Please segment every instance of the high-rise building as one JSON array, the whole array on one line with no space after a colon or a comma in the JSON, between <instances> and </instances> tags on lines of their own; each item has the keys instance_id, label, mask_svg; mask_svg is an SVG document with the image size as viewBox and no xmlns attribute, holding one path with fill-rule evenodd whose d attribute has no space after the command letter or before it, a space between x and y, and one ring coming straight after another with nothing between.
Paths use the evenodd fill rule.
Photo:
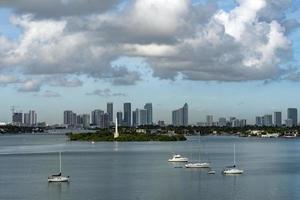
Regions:
<instances>
[{"instance_id":1,"label":"high-rise building","mask_svg":"<svg viewBox=\"0 0 300 200\"><path fill-rule=\"evenodd\" d=\"M291 119L286 119L286 122L285 120L286 127L293 127L293 120Z\"/></svg>"},{"instance_id":2,"label":"high-rise building","mask_svg":"<svg viewBox=\"0 0 300 200\"><path fill-rule=\"evenodd\" d=\"M30 110L29 113L29 118L31 127L32 126L36 126L37 124L37 114L34 110Z\"/></svg>"},{"instance_id":3,"label":"high-rise building","mask_svg":"<svg viewBox=\"0 0 300 200\"><path fill-rule=\"evenodd\" d=\"M218 126L223 127L227 125L227 122L225 117L221 117L220 119L219 117Z\"/></svg>"},{"instance_id":4,"label":"high-rise building","mask_svg":"<svg viewBox=\"0 0 300 200\"><path fill-rule=\"evenodd\" d=\"M175 126L188 126L188 105L186 102L183 107L176 110L172 111L172 124Z\"/></svg>"},{"instance_id":5,"label":"high-rise building","mask_svg":"<svg viewBox=\"0 0 300 200\"><path fill-rule=\"evenodd\" d=\"M73 119L74 121L73 116L73 112L71 110L67 110L65 111L64 112L64 124L67 125L74 125Z\"/></svg>"},{"instance_id":6,"label":"high-rise building","mask_svg":"<svg viewBox=\"0 0 300 200\"><path fill-rule=\"evenodd\" d=\"M240 127L244 127L248 124L247 123L246 119L243 119L239 120L239 125Z\"/></svg>"},{"instance_id":7,"label":"high-rise building","mask_svg":"<svg viewBox=\"0 0 300 200\"><path fill-rule=\"evenodd\" d=\"M255 121L255 125L258 126L262 126L263 125L262 121L262 117L260 116L256 116Z\"/></svg>"},{"instance_id":8,"label":"high-rise building","mask_svg":"<svg viewBox=\"0 0 300 200\"><path fill-rule=\"evenodd\" d=\"M109 119L109 114L107 113L105 113L101 115L100 118L100 128L109 128L110 124Z\"/></svg>"},{"instance_id":9,"label":"high-rise building","mask_svg":"<svg viewBox=\"0 0 300 200\"><path fill-rule=\"evenodd\" d=\"M282 126L282 113L280 112L274 112L274 125L278 127Z\"/></svg>"},{"instance_id":10,"label":"high-rise building","mask_svg":"<svg viewBox=\"0 0 300 200\"><path fill-rule=\"evenodd\" d=\"M146 108L147 112L147 125L152 125L153 123L153 110L152 103L146 103L144 107L145 110Z\"/></svg>"},{"instance_id":11,"label":"high-rise building","mask_svg":"<svg viewBox=\"0 0 300 200\"><path fill-rule=\"evenodd\" d=\"M131 125L131 103L124 103L124 121L123 119L124 126L130 127Z\"/></svg>"},{"instance_id":12,"label":"high-rise building","mask_svg":"<svg viewBox=\"0 0 300 200\"><path fill-rule=\"evenodd\" d=\"M272 115L268 114L264 115L262 118L263 126L265 126L269 127L273 125Z\"/></svg>"},{"instance_id":13,"label":"high-rise building","mask_svg":"<svg viewBox=\"0 0 300 200\"><path fill-rule=\"evenodd\" d=\"M113 104L114 103L111 102L107 103L107 111L109 119L109 123L112 124L114 118L113 115Z\"/></svg>"},{"instance_id":14,"label":"high-rise building","mask_svg":"<svg viewBox=\"0 0 300 200\"><path fill-rule=\"evenodd\" d=\"M14 112L12 115L12 121L13 125L15 125L19 126L23 124L23 113L19 112Z\"/></svg>"},{"instance_id":15,"label":"high-rise building","mask_svg":"<svg viewBox=\"0 0 300 200\"><path fill-rule=\"evenodd\" d=\"M288 108L287 111L287 119L291 119L292 121L293 126L297 126L298 122L298 117L297 108Z\"/></svg>"},{"instance_id":16,"label":"high-rise building","mask_svg":"<svg viewBox=\"0 0 300 200\"><path fill-rule=\"evenodd\" d=\"M137 127L140 125L140 114L139 109L135 109L137 110L132 111L132 126Z\"/></svg>"},{"instance_id":17,"label":"high-rise building","mask_svg":"<svg viewBox=\"0 0 300 200\"><path fill-rule=\"evenodd\" d=\"M182 109L183 109L183 126L188 126L188 105L189 104L185 103Z\"/></svg>"},{"instance_id":18,"label":"high-rise building","mask_svg":"<svg viewBox=\"0 0 300 200\"><path fill-rule=\"evenodd\" d=\"M123 124L123 119L122 112L117 112L117 116L118 126L124 125Z\"/></svg>"},{"instance_id":19,"label":"high-rise building","mask_svg":"<svg viewBox=\"0 0 300 200\"><path fill-rule=\"evenodd\" d=\"M88 114L83 114L82 116L83 124L83 128L89 128L90 126L90 115Z\"/></svg>"},{"instance_id":20,"label":"high-rise building","mask_svg":"<svg viewBox=\"0 0 300 200\"><path fill-rule=\"evenodd\" d=\"M30 120L29 113L24 113L24 123L26 126L30 126Z\"/></svg>"},{"instance_id":21,"label":"high-rise building","mask_svg":"<svg viewBox=\"0 0 300 200\"><path fill-rule=\"evenodd\" d=\"M211 115L207 115L206 118L206 126L212 126L213 124L213 116Z\"/></svg>"},{"instance_id":22,"label":"high-rise building","mask_svg":"<svg viewBox=\"0 0 300 200\"><path fill-rule=\"evenodd\" d=\"M105 114L103 113L105 112L99 109L98 109L96 110L95 110L91 112L91 121L92 125L99 127L100 127L101 115Z\"/></svg>"},{"instance_id":23,"label":"high-rise building","mask_svg":"<svg viewBox=\"0 0 300 200\"><path fill-rule=\"evenodd\" d=\"M147 114L147 110L145 109L140 109L139 112L140 113L139 116L139 122L140 120L139 124L142 125L147 125L148 123L147 116L148 118Z\"/></svg>"}]
</instances>

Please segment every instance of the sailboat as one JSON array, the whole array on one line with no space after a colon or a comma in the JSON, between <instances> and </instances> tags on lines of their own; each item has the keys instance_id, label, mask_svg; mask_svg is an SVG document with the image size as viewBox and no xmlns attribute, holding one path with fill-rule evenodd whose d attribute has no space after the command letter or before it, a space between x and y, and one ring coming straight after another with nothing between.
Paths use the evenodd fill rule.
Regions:
<instances>
[{"instance_id":1,"label":"sailboat","mask_svg":"<svg viewBox=\"0 0 300 200\"><path fill-rule=\"evenodd\" d=\"M199 157L198 162L190 163L186 164L185 167L188 168L210 168L210 163L206 162L200 162L200 149L199 151ZM200 134L199 136L199 144L200 142Z\"/></svg>"},{"instance_id":2,"label":"sailboat","mask_svg":"<svg viewBox=\"0 0 300 200\"><path fill-rule=\"evenodd\" d=\"M61 159L61 152L59 152L59 165L60 169L59 174L56 174L48 176L48 182L68 182L69 180L69 176L63 176L62 174Z\"/></svg>"},{"instance_id":3,"label":"sailboat","mask_svg":"<svg viewBox=\"0 0 300 200\"><path fill-rule=\"evenodd\" d=\"M240 174L243 174L244 172L244 170L239 169L236 167L236 163L235 150L235 143L234 145L234 162L233 166L229 166L225 168L222 172L224 175Z\"/></svg>"}]
</instances>

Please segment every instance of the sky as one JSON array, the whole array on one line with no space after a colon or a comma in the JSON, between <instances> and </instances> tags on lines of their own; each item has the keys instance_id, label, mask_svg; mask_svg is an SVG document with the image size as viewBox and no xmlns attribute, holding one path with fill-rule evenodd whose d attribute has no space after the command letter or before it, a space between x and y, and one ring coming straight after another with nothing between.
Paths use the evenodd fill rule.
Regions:
<instances>
[{"instance_id":1,"label":"sky","mask_svg":"<svg viewBox=\"0 0 300 200\"><path fill-rule=\"evenodd\" d=\"M14 105L16 109L25 112L32 109L38 112L38 121L45 121L51 124L62 123L64 110L72 110L78 113L89 113L96 108L106 110L106 102L114 102L114 111L121 111L124 102L132 102L132 109L141 108L148 102L153 102L154 121L163 120L171 122L171 111L180 107L187 101L189 108L189 123L205 121L206 115L213 115L215 120L219 117L234 117L247 119L248 123L253 123L256 115L262 115L276 111L283 111L283 119L286 119L286 109L291 106L300 109L300 21L300 0L142 0L92 0L88 1L82 0L22 0L0 1L0 86L1 90L0 107L0 121L7 122L11 120L10 109Z\"/></svg>"}]
</instances>

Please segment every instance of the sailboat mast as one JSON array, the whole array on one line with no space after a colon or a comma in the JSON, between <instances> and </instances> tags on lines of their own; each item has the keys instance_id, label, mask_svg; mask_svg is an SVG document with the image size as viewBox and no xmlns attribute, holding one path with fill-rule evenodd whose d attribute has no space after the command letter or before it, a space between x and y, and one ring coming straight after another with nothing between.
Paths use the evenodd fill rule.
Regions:
<instances>
[{"instance_id":1,"label":"sailboat mast","mask_svg":"<svg viewBox=\"0 0 300 200\"><path fill-rule=\"evenodd\" d=\"M234 167L236 164L235 151L235 143L234 146Z\"/></svg>"},{"instance_id":2,"label":"sailboat mast","mask_svg":"<svg viewBox=\"0 0 300 200\"><path fill-rule=\"evenodd\" d=\"M61 152L59 152L59 156L60 166L60 174L62 170L61 169Z\"/></svg>"}]
</instances>

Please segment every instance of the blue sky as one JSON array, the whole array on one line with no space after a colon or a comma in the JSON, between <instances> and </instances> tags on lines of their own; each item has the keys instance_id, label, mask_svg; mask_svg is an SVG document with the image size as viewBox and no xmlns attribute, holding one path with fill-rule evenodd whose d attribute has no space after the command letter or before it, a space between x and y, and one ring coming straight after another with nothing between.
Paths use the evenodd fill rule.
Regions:
<instances>
[{"instance_id":1,"label":"blue sky","mask_svg":"<svg viewBox=\"0 0 300 200\"><path fill-rule=\"evenodd\" d=\"M79 113L89 113L94 109L106 109L106 102L114 102L114 111L122 110L123 102L132 102L132 108L142 108L146 102L152 102L154 109L154 120L164 120L170 123L172 110L182 106L187 101L190 109L190 123L204 121L206 115L211 114L216 118L233 116L246 119L252 124L256 115L262 115L276 111L282 111L285 120L287 107L300 108L299 100L300 78L298 71L300 59L300 31L296 23L288 33L285 23L289 19L300 19L299 1L282 1L281 10L276 7L273 0L261 0L262 5L252 5L246 0L242 0L238 3L233 1L190 1L180 0L169 7L170 1L153 1L149 8L143 0L125 3L119 11L114 10L115 5L108 5L100 12L93 10L94 14L90 14L90 5L82 9L88 12L83 14L72 13L67 16L56 11L27 7L18 3L0 4L0 30L1 42L0 53L2 57L0 83L2 95L0 101L0 121L10 122L10 106L15 105L18 110L27 111L32 108L38 112L38 121L46 121L50 123L61 123L63 110L70 109ZM275 28L276 37L267 44L265 40L271 28ZM232 17L237 24L237 30L232 30L231 22L225 16ZM156 16L160 19L150 20L142 18L143 8L148 18ZM247 21L243 20L246 16L239 16L241 10L247 13ZM268 59L264 60L261 56L255 57L259 53L264 54ZM260 12L264 9L270 15L265 16ZM92 25L85 27L80 20ZM41 53L46 49L50 56ZM216 54L221 56L223 60L215 58ZM156 4L162 9L157 12ZM249 47L255 41L256 45ZM153 15L152 8L156 11ZM91 48L88 52L84 51Z\"/></svg>"}]
</instances>

